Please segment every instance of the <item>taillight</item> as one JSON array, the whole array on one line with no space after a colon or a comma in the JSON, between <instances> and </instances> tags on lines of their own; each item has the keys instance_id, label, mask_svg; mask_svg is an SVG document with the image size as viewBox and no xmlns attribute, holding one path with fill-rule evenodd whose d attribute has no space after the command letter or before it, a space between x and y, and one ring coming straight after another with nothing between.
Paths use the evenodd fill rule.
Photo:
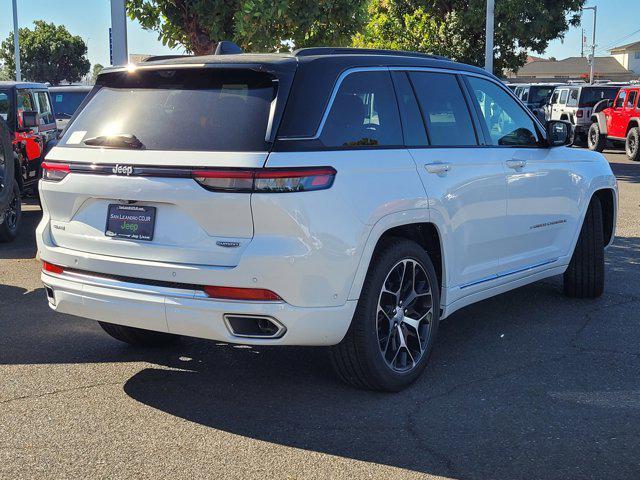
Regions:
<instances>
[{"instance_id":1,"label":"taillight","mask_svg":"<svg viewBox=\"0 0 640 480\"><path fill-rule=\"evenodd\" d=\"M192 176L199 184L208 189L216 191L251 192L262 193L278 193L312 191L331 188L337 171L331 167L311 167L309 168L276 168L254 169L223 169L195 170L191 172Z\"/></svg>"},{"instance_id":2,"label":"taillight","mask_svg":"<svg viewBox=\"0 0 640 480\"><path fill-rule=\"evenodd\" d=\"M53 264L50 263L46 261L43 261L43 271L50 272L48 273L62 274L64 271L63 267Z\"/></svg>"},{"instance_id":3,"label":"taillight","mask_svg":"<svg viewBox=\"0 0 640 480\"><path fill-rule=\"evenodd\" d=\"M70 172L70 167L68 164L47 162L42 162L41 165L43 172L43 180L58 182L65 178Z\"/></svg>"},{"instance_id":4,"label":"taillight","mask_svg":"<svg viewBox=\"0 0 640 480\"><path fill-rule=\"evenodd\" d=\"M281 297L269 290L264 289L252 288L223 287L217 286L205 286L204 289L205 293L210 297L214 298L232 300L257 301L282 301Z\"/></svg>"},{"instance_id":5,"label":"taillight","mask_svg":"<svg viewBox=\"0 0 640 480\"><path fill-rule=\"evenodd\" d=\"M577 118L582 118L584 113L582 110L577 110L576 115Z\"/></svg>"},{"instance_id":6,"label":"taillight","mask_svg":"<svg viewBox=\"0 0 640 480\"><path fill-rule=\"evenodd\" d=\"M266 169L261 171L257 171L255 176L254 191L259 192L287 192L310 191L325 189L330 188L335 177L336 171L330 167L323 167L321 168L299 169Z\"/></svg>"}]
</instances>

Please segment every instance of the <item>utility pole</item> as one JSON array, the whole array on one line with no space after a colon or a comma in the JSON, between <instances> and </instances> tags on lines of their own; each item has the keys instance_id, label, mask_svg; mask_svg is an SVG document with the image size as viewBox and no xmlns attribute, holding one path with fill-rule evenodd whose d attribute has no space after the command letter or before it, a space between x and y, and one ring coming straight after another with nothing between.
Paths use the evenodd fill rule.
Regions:
<instances>
[{"instance_id":1,"label":"utility pole","mask_svg":"<svg viewBox=\"0 0 640 480\"><path fill-rule=\"evenodd\" d=\"M585 36L584 32L584 28L582 28L581 31L581 57L584 57Z\"/></svg>"},{"instance_id":2,"label":"utility pole","mask_svg":"<svg viewBox=\"0 0 640 480\"><path fill-rule=\"evenodd\" d=\"M127 39L126 14L125 7L125 0L111 0L111 30L112 50L113 54L112 63L114 65L126 65L128 62Z\"/></svg>"},{"instance_id":3,"label":"utility pole","mask_svg":"<svg viewBox=\"0 0 640 480\"><path fill-rule=\"evenodd\" d=\"M494 54L494 0L487 0L486 17L486 30L485 53L485 70L493 74Z\"/></svg>"},{"instance_id":4,"label":"utility pole","mask_svg":"<svg viewBox=\"0 0 640 480\"><path fill-rule=\"evenodd\" d=\"M14 38L14 55L15 69L16 81L22 81L21 73L20 58L18 26L17 7L17 0L12 0L13 10L13 16Z\"/></svg>"},{"instance_id":5,"label":"utility pole","mask_svg":"<svg viewBox=\"0 0 640 480\"><path fill-rule=\"evenodd\" d=\"M582 11L587 10L594 10L593 30L591 50L590 61L590 84L594 84L595 66L595 60L596 38L596 31L597 9L597 5L592 7L583 7Z\"/></svg>"}]
</instances>

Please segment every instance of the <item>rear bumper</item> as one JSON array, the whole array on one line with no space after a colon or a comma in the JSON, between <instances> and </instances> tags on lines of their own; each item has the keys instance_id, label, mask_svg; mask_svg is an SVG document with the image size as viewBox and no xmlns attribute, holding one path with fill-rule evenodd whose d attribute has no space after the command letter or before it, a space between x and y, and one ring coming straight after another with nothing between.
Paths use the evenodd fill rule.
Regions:
<instances>
[{"instance_id":1,"label":"rear bumper","mask_svg":"<svg viewBox=\"0 0 640 480\"><path fill-rule=\"evenodd\" d=\"M256 345L297 345L324 346L338 344L345 335L356 307L357 301L348 301L342 306L305 308L292 306L284 302L244 302L215 300L207 297L196 291L129 283L114 280L75 273L51 274L43 271L41 278L46 288L50 307L58 312L116 324L151 330L233 343ZM224 319L225 314L269 316L287 328L285 334L279 338L249 338L233 335Z\"/></svg>"}]
</instances>

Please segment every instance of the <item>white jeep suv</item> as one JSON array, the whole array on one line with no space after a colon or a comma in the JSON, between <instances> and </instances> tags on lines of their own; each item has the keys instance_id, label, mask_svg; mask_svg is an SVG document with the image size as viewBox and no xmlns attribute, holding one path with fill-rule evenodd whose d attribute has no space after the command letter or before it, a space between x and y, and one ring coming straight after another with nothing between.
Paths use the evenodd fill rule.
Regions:
<instances>
[{"instance_id":1,"label":"white jeep suv","mask_svg":"<svg viewBox=\"0 0 640 480\"><path fill-rule=\"evenodd\" d=\"M397 391L414 381L424 369L433 348L439 321L461 307L547 277L564 274L564 292L573 297L595 297L603 293L605 248L614 238L617 198L616 181L606 160L596 152L566 148L569 126L560 120L543 126L499 80L480 69L438 57L404 52L314 48L286 54L240 54L166 59L104 72L44 164L40 191L44 214L36 234L49 306L60 312L98 320L107 334L137 346L167 344L182 335L250 345L330 345L331 358L342 379L362 388Z\"/></svg>"}]
</instances>

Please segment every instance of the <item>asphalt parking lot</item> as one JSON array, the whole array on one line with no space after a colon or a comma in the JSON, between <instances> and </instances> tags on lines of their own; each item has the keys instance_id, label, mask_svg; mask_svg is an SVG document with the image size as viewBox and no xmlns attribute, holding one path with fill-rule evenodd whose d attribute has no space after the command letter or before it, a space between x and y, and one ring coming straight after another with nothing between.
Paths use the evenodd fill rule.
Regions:
<instances>
[{"instance_id":1,"label":"asphalt parking lot","mask_svg":"<svg viewBox=\"0 0 640 480\"><path fill-rule=\"evenodd\" d=\"M443 323L431 364L417 385L399 394L376 394L345 387L334 376L321 348L241 348L188 338L170 350L141 351L112 340L94 322L56 314L48 309L40 280L33 230L41 214L36 206L26 206L21 237L0 250L0 479L65 478L263 478L286 479L310 478L603 479L639 479L640 467L640 164L629 163L623 153L606 153L620 183L620 208L616 244L608 252L606 293L598 300L572 300L562 296L560 277L543 281L465 308Z\"/></svg>"}]
</instances>

